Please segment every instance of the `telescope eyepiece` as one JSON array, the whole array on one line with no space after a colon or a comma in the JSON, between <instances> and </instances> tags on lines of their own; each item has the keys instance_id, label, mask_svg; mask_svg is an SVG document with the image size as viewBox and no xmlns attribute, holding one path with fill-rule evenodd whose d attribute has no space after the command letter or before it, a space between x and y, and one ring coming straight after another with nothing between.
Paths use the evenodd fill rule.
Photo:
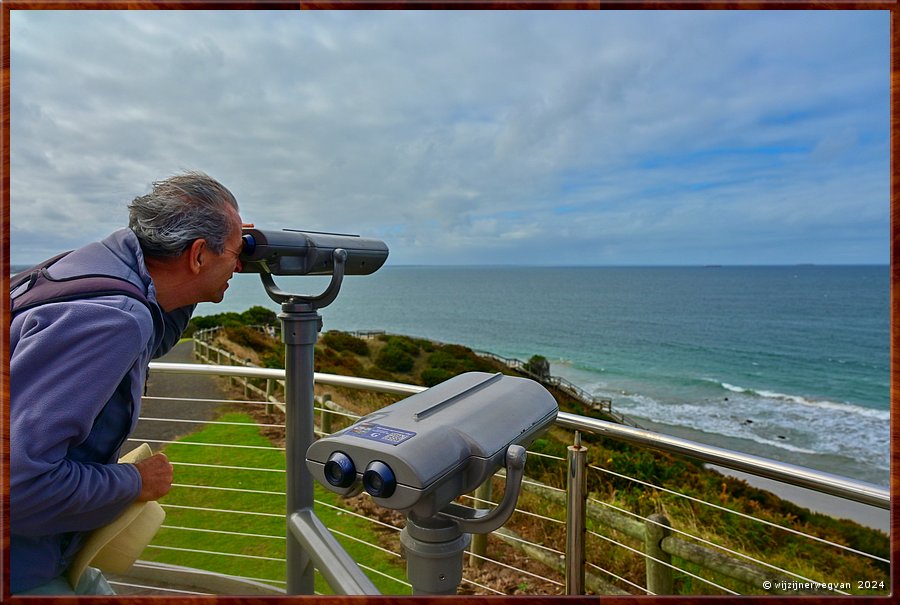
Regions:
<instances>
[{"instance_id":1,"label":"telescope eyepiece","mask_svg":"<svg viewBox=\"0 0 900 605\"><path fill-rule=\"evenodd\" d=\"M356 480L356 472L354 462L344 453L336 450L329 458L324 467L324 472L327 482L335 487L344 488L350 487Z\"/></svg>"},{"instance_id":2,"label":"telescope eyepiece","mask_svg":"<svg viewBox=\"0 0 900 605\"><path fill-rule=\"evenodd\" d=\"M256 247L256 241L252 234L244 234L242 237L242 254L249 255L254 254Z\"/></svg>"},{"instance_id":3,"label":"telescope eyepiece","mask_svg":"<svg viewBox=\"0 0 900 605\"><path fill-rule=\"evenodd\" d=\"M363 486L367 493L375 497L388 498L396 491L397 484L395 476L391 468L383 462L375 460L371 462L367 467L363 475Z\"/></svg>"}]
</instances>

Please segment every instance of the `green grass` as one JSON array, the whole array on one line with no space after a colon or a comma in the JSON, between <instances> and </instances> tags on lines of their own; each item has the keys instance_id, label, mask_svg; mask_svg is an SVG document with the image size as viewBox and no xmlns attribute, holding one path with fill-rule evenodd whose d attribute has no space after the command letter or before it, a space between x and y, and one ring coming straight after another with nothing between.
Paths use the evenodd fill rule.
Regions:
<instances>
[{"instance_id":1,"label":"green grass","mask_svg":"<svg viewBox=\"0 0 900 605\"><path fill-rule=\"evenodd\" d=\"M216 421L238 424L211 424L167 447L164 452L175 465L175 486L161 502L167 514L164 526L142 555L143 559L180 565L224 574L251 578L283 587L285 578L285 455L260 434L251 417L240 413L227 413ZM338 535L338 540L355 560L397 579L405 580L405 565L399 558ZM368 542L378 543L372 523L322 506L316 506L316 513L325 525ZM402 584L374 573L366 573L383 594L409 594L409 589ZM339 497L316 485L316 499L340 507ZM325 594L332 592L317 572L316 591ZM193 464L252 468L265 470L242 470L188 466ZM251 515L211 511L202 509L255 512ZM244 446L239 448L190 444L226 444ZM189 531L176 527L195 528Z\"/></svg>"}]
</instances>

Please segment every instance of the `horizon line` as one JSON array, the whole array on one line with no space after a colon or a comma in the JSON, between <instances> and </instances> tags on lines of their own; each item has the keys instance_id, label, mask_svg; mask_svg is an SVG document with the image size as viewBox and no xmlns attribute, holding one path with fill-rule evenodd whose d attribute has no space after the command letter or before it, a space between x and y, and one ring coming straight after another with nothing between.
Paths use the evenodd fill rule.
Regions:
<instances>
[{"instance_id":1,"label":"horizon line","mask_svg":"<svg viewBox=\"0 0 900 605\"><path fill-rule=\"evenodd\" d=\"M728 263L636 263L632 264L618 263L546 264L514 263L401 263L394 264L387 263L382 267L411 268L707 268L711 269L720 268L779 267L860 267L864 266L879 267L891 267L891 261L886 262L830 262L814 263L810 262ZM21 270L37 265L40 261L35 262L15 263L8 264L10 270L16 269Z\"/></svg>"}]
</instances>

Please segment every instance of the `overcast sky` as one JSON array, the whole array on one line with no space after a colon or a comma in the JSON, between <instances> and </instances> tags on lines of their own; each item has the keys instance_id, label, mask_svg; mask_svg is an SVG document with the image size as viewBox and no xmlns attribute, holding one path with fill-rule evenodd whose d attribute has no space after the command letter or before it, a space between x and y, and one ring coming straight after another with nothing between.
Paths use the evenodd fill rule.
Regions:
<instances>
[{"instance_id":1,"label":"overcast sky","mask_svg":"<svg viewBox=\"0 0 900 605\"><path fill-rule=\"evenodd\" d=\"M393 264L728 264L889 262L889 11L583 12L403 12L11 11L11 263L28 263L100 238L127 223L126 204L155 181L184 170L203 170L223 182L238 198L244 220L266 228L298 228L355 233L386 240Z\"/></svg>"}]
</instances>

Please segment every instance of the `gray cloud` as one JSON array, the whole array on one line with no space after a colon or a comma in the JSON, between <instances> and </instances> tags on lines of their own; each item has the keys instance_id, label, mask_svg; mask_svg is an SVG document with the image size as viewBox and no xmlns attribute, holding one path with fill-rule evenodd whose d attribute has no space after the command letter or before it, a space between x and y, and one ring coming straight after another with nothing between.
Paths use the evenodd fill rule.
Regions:
<instances>
[{"instance_id":1,"label":"gray cloud","mask_svg":"<svg viewBox=\"0 0 900 605\"><path fill-rule=\"evenodd\" d=\"M125 223L125 204L155 180L185 169L204 170L223 181L238 196L244 217L259 225L352 231L389 240L393 262L669 263L674 262L886 262L889 215L889 18L877 12L524 12L468 13L397 12L15 11L11 14L11 262L29 262L104 235Z\"/></svg>"}]
</instances>

